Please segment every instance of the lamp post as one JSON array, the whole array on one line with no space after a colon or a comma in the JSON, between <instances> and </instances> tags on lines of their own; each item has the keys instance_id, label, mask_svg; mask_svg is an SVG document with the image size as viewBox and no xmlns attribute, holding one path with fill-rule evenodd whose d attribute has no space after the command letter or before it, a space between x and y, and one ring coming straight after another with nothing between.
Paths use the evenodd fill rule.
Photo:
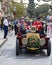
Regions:
<instances>
[{"instance_id":1,"label":"lamp post","mask_svg":"<svg viewBox=\"0 0 52 65\"><path fill-rule=\"evenodd\" d=\"M49 8L48 12L51 16L51 8Z\"/></svg>"},{"instance_id":2,"label":"lamp post","mask_svg":"<svg viewBox=\"0 0 52 65\"><path fill-rule=\"evenodd\" d=\"M16 11L16 7L14 7L14 11Z\"/></svg>"},{"instance_id":3,"label":"lamp post","mask_svg":"<svg viewBox=\"0 0 52 65\"><path fill-rule=\"evenodd\" d=\"M13 13L15 19L16 16L16 7L14 7L14 12Z\"/></svg>"}]
</instances>

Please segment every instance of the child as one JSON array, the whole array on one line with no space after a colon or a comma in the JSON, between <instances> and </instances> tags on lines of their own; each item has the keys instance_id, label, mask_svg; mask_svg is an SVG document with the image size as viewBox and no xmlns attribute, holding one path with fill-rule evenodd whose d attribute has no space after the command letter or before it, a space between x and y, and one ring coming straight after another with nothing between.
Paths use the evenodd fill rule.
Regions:
<instances>
[{"instance_id":1,"label":"child","mask_svg":"<svg viewBox=\"0 0 52 65\"><path fill-rule=\"evenodd\" d=\"M47 33L51 33L51 23L49 21L47 24Z\"/></svg>"}]
</instances>

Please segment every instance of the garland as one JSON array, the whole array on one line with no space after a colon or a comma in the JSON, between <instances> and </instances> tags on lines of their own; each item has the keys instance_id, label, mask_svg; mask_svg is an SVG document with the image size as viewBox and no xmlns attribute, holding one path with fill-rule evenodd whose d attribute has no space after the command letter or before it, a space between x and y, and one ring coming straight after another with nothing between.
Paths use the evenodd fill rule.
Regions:
<instances>
[{"instance_id":1,"label":"garland","mask_svg":"<svg viewBox=\"0 0 52 65\"><path fill-rule=\"evenodd\" d=\"M28 39L28 43L29 47L39 47L40 45L40 39L35 36L32 36L32 37Z\"/></svg>"}]
</instances>

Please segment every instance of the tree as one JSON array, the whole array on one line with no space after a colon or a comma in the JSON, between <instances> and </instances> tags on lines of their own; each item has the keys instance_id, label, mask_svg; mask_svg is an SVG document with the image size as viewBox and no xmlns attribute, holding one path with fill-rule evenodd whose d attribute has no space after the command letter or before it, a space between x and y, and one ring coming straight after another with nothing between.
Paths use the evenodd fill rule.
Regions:
<instances>
[{"instance_id":1,"label":"tree","mask_svg":"<svg viewBox=\"0 0 52 65\"><path fill-rule=\"evenodd\" d=\"M24 16L24 8L23 4L15 2L12 2L12 4L10 4L10 12L14 13L15 12L16 16L19 18L22 16ZM16 7L16 12L15 10L14 12L14 7Z\"/></svg>"},{"instance_id":2,"label":"tree","mask_svg":"<svg viewBox=\"0 0 52 65\"><path fill-rule=\"evenodd\" d=\"M46 2L52 1L50 0L42 0Z\"/></svg>"},{"instance_id":3,"label":"tree","mask_svg":"<svg viewBox=\"0 0 52 65\"><path fill-rule=\"evenodd\" d=\"M29 0L28 8L27 9L27 13L28 13L30 18L36 17L35 16L35 5L34 0Z\"/></svg>"},{"instance_id":4,"label":"tree","mask_svg":"<svg viewBox=\"0 0 52 65\"><path fill-rule=\"evenodd\" d=\"M44 5L40 5L40 6L36 8L36 10L39 15L39 16L43 16L44 17L48 15L49 14L48 11L50 6L46 4L42 4Z\"/></svg>"},{"instance_id":5,"label":"tree","mask_svg":"<svg viewBox=\"0 0 52 65\"><path fill-rule=\"evenodd\" d=\"M1 3L3 1L1 0L0 0Z\"/></svg>"}]
</instances>

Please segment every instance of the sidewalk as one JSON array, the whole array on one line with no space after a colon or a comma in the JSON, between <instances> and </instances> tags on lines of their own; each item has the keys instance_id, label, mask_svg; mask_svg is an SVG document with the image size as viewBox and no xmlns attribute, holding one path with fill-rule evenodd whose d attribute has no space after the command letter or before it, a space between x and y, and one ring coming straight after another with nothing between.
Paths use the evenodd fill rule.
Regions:
<instances>
[{"instance_id":1,"label":"sidewalk","mask_svg":"<svg viewBox=\"0 0 52 65\"><path fill-rule=\"evenodd\" d=\"M0 48L7 40L8 39L4 39L3 36L4 32L2 31L0 31Z\"/></svg>"}]
</instances>

